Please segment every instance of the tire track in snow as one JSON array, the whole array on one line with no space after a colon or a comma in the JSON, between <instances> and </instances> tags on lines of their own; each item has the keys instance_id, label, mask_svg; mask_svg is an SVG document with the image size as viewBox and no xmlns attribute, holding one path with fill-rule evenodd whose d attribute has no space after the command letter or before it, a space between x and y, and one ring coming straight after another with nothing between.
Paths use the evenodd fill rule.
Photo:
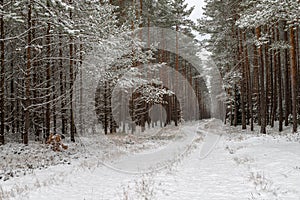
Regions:
<instances>
[{"instance_id":1,"label":"tire track in snow","mask_svg":"<svg viewBox=\"0 0 300 200\"><path fill-rule=\"evenodd\" d=\"M181 138L178 137L163 148L160 148L156 151L142 152L135 154L124 156L116 162L104 165L112 169L123 173L136 174L152 173L156 171L162 170L169 167L185 154L192 145L197 138L199 138L197 134L197 129L198 125L186 126L188 125L183 125L182 127L178 127L181 134L180 133Z\"/></svg>"}]
</instances>

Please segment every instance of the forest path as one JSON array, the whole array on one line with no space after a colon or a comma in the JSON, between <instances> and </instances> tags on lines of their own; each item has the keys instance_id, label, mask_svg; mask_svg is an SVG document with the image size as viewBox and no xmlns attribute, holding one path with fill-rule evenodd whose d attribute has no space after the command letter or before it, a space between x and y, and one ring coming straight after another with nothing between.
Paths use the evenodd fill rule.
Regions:
<instances>
[{"instance_id":1,"label":"forest path","mask_svg":"<svg viewBox=\"0 0 300 200\"><path fill-rule=\"evenodd\" d=\"M179 158L188 150L190 146L198 137L197 132L198 123L192 123L194 124L189 123L189 125L180 126L173 131L178 131L174 138L169 141L166 145L154 149L148 150L133 154L129 154L116 161L110 163L109 167L118 171L127 173L146 173L155 171L167 168L170 165L175 162Z\"/></svg>"},{"instance_id":2,"label":"forest path","mask_svg":"<svg viewBox=\"0 0 300 200\"><path fill-rule=\"evenodd\" d=\"M3 190L11 185L15 190L13 199L45 200L60 199L69 200L130 199L134 200L145 199L154 199L187 200L191 199L212 200L264 199L269 200L279 199L286 200L300 200L300 144L297 138L276 135L258 135L236 130L232 130L226 133L224 127L216 120L205 120L198 124L192 124L182 127L185 134L157 151L146 151L125 157L117 162L119 167L126 166L131 170L134 158L140 159L137 163L144 162L144 166L152 166L152 160L144 157L150 153L166 158L184 150L175 162L163 169L146 174L123 173L118 170L114 170L110 167L105 167L96 160L82 158L78 164L54 166L23 177L13 179L13 182L4 182ZM154 162L158 162L159 158L153 156Z\"/></svg>"}]
</instances>

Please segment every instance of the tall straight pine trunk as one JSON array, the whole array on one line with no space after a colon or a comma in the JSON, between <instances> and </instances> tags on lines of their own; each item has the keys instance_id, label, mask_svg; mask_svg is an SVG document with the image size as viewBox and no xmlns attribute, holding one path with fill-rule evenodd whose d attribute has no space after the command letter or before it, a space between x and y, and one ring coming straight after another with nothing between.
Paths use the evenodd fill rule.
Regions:
<instances>
[{"instance_id":1,"label":"tall straight pine trunk","mask_svg":"<svg viewBox=\"0 0 300 200\"><path fill-rule=\"evenodd\" d=\"M290 98L290 79L289 60L288 51L286 48L284 51L284 57L285 75L284 77L285 81L285 89L284 87L285 95L285 126L288 126L289 124L289 119L291 103ZM284 39L287 43L288 41L288 32L286 31L284 31ZM285 21L284 26L286 26L286 22Z\"/></svg>"},{"instance_id":2,"label":"tall straight pine trunk","mask_svg":"<svg viewBox=\"0 0 300 200\"><path fill-rule=\"evenodd\" d=\"M45 132L45 137L46 141L47 141L50 134L50 123L51 119L50 102L50 97L51 89L50 91L51 83L51 64L50 60L51 54L51 49L50 42L51 44L50 32L51 26L49 22L47 25L46 39L47 49L47 60L46 77L47 93L46 104L46 108L45 125L46 123ZM49 9L49 0L47 0L47 6Z\"/></svg>"},{"instance_id":3,"label":"tall straight pine trunk","mask_svg":"<svg viewBox=\"0 0 300 200\"><path fill-rule=\"evenodd\" d=\"M260 114L261 124L261 128L260 132L265 134L266 132L266 107L265 82L264 63L263 53L261 44L259 44L258 49L258 54L260 61L259 69L260 75ZM258 40L260 39L261 35L261 31L259 27L257 27L256 30L256 36Z\"/></svg>"},{"instance_id":4,"label":"tall straight pine trunk","mask_svg":"<svg viewBox=\"0 0 300 200\"><path fill-rule=\"evenodd\" d=\"M74 72L73 67L74 69L73 62L73 52L74 48L73 41L73 37L71 36L70 35L69 53L70 60L69 61L69 68L70 88L70 137L72 138L70 138L72 142L75 142L75 125L74 121L73 104L73 90L74 76ZM72 10L70 10L70 19L72 19ZM70 0L69 3L72 4L73 2L74 1Z\"/></svg>"},{"instance_id":5,"label":"tall straight pine trunk","mask_svg":"<svg viewBox=\"0 0 300 200\"><path fill-rule=\"evenodd\" d=\"M31 75L30 77L31 69L31 43L32 39L31 36L32 22L31 18L32 12L32 0L30 0L28 4L28 15L27 24L28 28L27 39L27 59L25 75L25 103L24 124L23 143L26 145L28 145L28 139L30 124L30 99L30 89Z\"/></svg>"},{"instance_id":6,"label":"tall straight pine trunk","mask_svg":"<svg viewBox=\"0 0 300 200\"><path fill-rule=\"evenodd\" d=\"M295 35L294 27L292 25L290 28L290 47L291 45L290 52L290 58L291 76L291 80L292 102L292 106L293 124L293 132L297 132L297 73L296 54Z\"/></svg>"},{"instance_id":7,"label":"tall straight pine trunk","mask_svg":"<svg viewBox=\"0 0 300 200\"><path fill-rule=\"evenodd\" d=\"M253 63L253 77L253 89L254 99L256 107L255 109L258 111L260 110L260 102L259 85L259 74L258 53L256 45L253 45L253 56L254 54ZM256 112L258 126L259 125L261 124L260 112Z\"/></svg>"},{"instance_id":8,"label":"tall straight pine trunk","mask_svg":"<svg viewBox=\"0 0 300 200\"><path fill-rule=\"evenodd\" d=\"M0 60L1 64L0 79L0 120L1 118L0 125L0 145L4 144L4 138L5 122L4 117L5 119L4 111L5 99L4 101L5 94L4 96L5 89L4 83L5 81L5 58L5 53L4 32L4 22L3 15L1 15L0 22L1 41L0 43L1 53ZM1 0L1 5L3 8L3 0Z\"/></svg>"},{"instance_id":9,"label":"tall straight pine trunk","mask_svg":"<svg viewBox=\"0 0 300 200\"><path fill-rule=\"evenodd\" d=\"M278 85L278 98L279 116L279 132L283 131L283 105L282 100L283 102L282 85L282 72L281 59L281 55L282 51L280 50L279 50L278 51L275 55L277 54L278 61L277 63L278 77L277 75L278 81L277 79ZM277 30L277 41L281 40L280 39L280 31L278 27Z\"/></svg>"},{"instance_id":10,"label":"tall straight pine trunk","mask_svg":"<svg viewBox=\"0 0 300 200\"><path fill-rule=\"evenodd\" d=\"M253 108L252 95L253 89L252 91L253 85L252 86L253 81L251 79L250 64L249 60L248 51L247 44L244 49L245 65L246 80L247 86L247 90L248 112L248 122L250 116L250 127L252 132L254 129L254 121ZM246 33L244 32L243 36L243 40L246 41L247 41Z\"/></svg>"},{"instance_id":11,"label":"tall straight pine trunk","mask_svg":"<svg viewBox=\"0 0 300 200\"><path fill-rule=\"evenodd\" d=\"M246 78L245 74L245 69L243 59L244 61L243 52L244 54L243 45L242 31L239 28L237 31L237 37L239 42L238 51L238 57L240 68L242 75L242 77L240 81L241 89L241 101L242 119L242 129L246 130L246 118L245 101L246 93L245 86Z\"/></svg>"},{"instance_id":12,"label":"tall straight pine trunk","mask_svg":"<svg viewBox=\"0 0 300 200\"><path fill-rule=\"evenodd\" d=\"M64 88L65 80L65 75L63 67L63 54L62 37L60 33L59 38L59 61L60 79L60 93L61 97L64 97L64 98L61 98L61 130L63 135L67 134L66 133L66 114L65 109L66 111L65 105L65 86Z\"/></svg>"}]
</instances>

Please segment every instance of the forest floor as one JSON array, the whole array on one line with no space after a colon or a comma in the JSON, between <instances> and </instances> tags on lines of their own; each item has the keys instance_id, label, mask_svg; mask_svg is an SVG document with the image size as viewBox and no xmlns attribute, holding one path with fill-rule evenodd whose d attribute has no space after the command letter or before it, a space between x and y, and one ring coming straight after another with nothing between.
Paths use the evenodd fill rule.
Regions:
<instances>
[{"instance_id":1,"label":"forest floor","mask_svg":"<svg viewBox=\"0 0 300 200\"><path fill-rule=\"evenodd\" d=\"M274 200L278 199L287 200L300 200L300 134L292 134L290 128L285 128L284 132L280 134L269 127L266 135L258 134L259 127L253 132L246 130L242 131L240 127L235 127L222 126L220 121L211 119L187 124L177 127L171 126L134 135L119 134L106 136L97 134L79 138L78 142L74 144L65 141L69 146L68 150L60 152L53 152L49 147L35 142L27 147L20 144L6 144L0 148L0 200L13 199L45 200L64 199L77 200L125 199L130 200L148 199L227 200L249 200L255 199Z\"/></svg>"}]
</instances>

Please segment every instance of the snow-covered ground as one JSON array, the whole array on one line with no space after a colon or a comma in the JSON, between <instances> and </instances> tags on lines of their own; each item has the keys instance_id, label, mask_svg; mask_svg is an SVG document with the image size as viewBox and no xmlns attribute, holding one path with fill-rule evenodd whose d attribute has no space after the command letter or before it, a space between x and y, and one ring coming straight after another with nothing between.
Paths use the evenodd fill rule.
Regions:
<instances>
[{"instance_id":1,"label":"snow-covered ground","mask_svg":"<svg viewBox=\"0 0 300 200\"><path fill-rule=\"evenodd\" d=\"M114 199L180 199L222 200L265 199L300 200L300 134L291 134L288 128L281 135L269 128L267 135L262 135L255 132L241 131L239 127L235 128L224 126L217 120L204 120L198 123L189 123L178 128L174 127L163 128L158 135L144 136L148 134L136 136L115 135L107 138L99 137L81 138L82 142L75 144L69 144L70 148L66 152L54 153L41 145L35 144L29 149L16 144L10 144L0 147L1 166L0 173L3 177L0 181L0 200L7 199L52 200L56 199L89 200ZM8 173L9 167L12 174Z\"/></svg>"}]
</instances>

